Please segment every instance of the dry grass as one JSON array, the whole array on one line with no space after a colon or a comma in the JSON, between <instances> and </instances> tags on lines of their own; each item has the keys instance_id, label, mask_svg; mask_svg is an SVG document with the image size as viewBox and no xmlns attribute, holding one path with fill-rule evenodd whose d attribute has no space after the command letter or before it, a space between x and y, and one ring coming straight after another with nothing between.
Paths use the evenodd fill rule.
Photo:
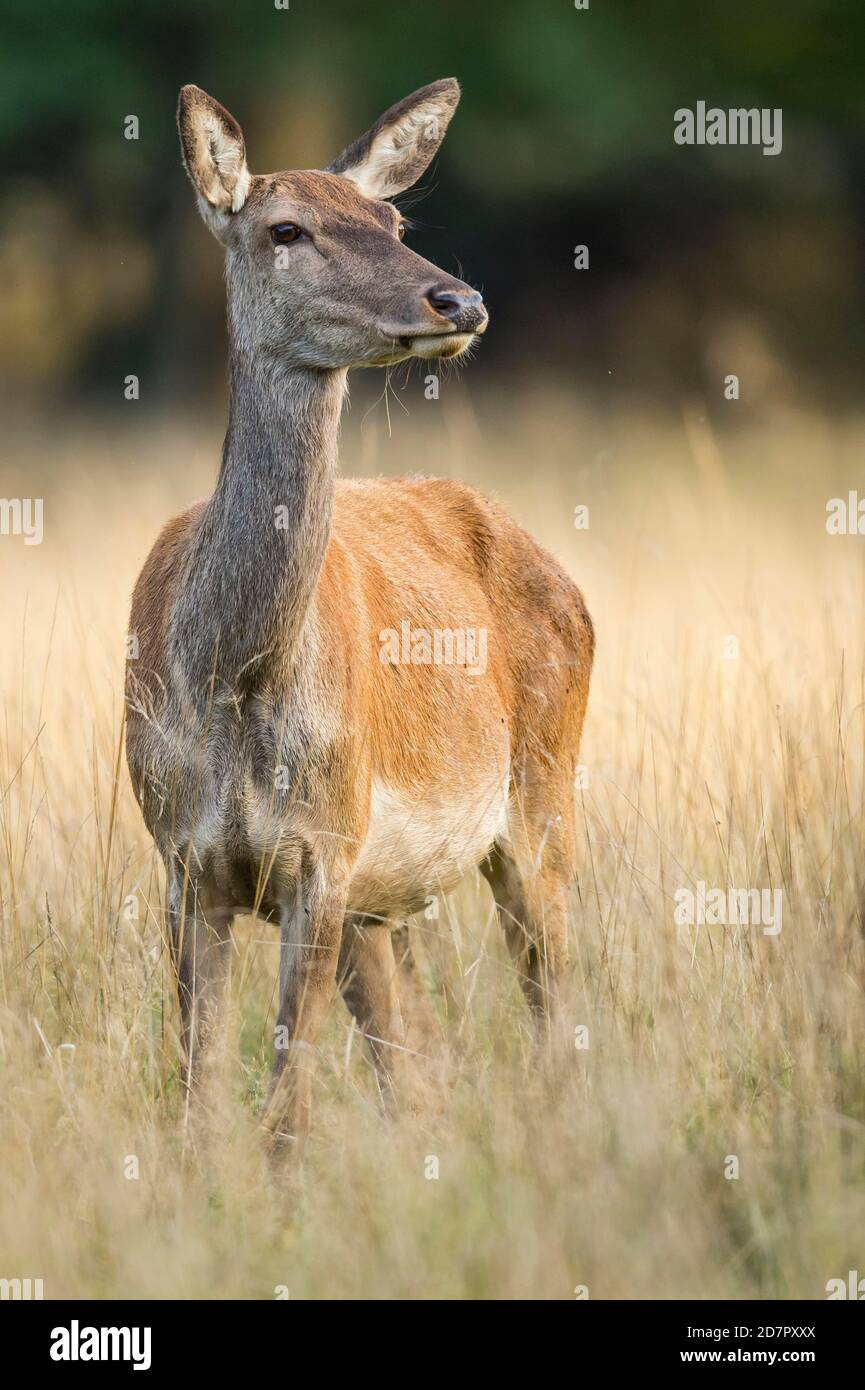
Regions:
<instances>
[{"instance_id":1,"label":"dry grass","mask_svg":"<svg viewBox=\"0 0 865 1390\"><path fill-rule=\"evenodd\" d=\"M46 1296L271 1297L281 1284L295 1297L569 1297L584 1284L594 1297L822 1297L827 1279L862 1267L865 1218L865 1076L863 1072L863 540L825 536L825 501L856 484L865 429L791 416L716 441L700 420L610 422L529 393L474 420L457 385L437 405L421 399L386 438L381 409L350 421L344 448L347 470L455 472L495 492L563 558L583 585L599 631L599 653L583 746L592 782L580 796L582 873L573 921L574 986L568 1025L587 1024L591 1045L553 1066L537 1055L483 886L473 882L414 932L448 1037L440 1102L424 1113L382 1118L371 1072L338 1004L325 1037L303 1202L290 1212L271 1187L259 1149L254 1109L267 1073L276 965L275 936L262 924L241 923L233 983L235 1042L217 1138L204 1157L183 1139L175 1008L160 921L161 879L120 758L122 644L131 582L163 518L210 485L218 431L85 429L17 451L20 488L45 497L46 540L40 548L0 538L0 795L0 1277L43 1277ZM673 892L697 881L783 890L783 930L675 925ZM576 502L592 509L588 533L570 524ZM425 1156L438 1156L439 1180L424 1178ZM739 638L739 659L724 658L724 637ZM739 1180L723 1176L730 1154L740 1158ZM140 1178L125 1177L127 1155L137 1155Z\"/></svg>"}]
</instances>

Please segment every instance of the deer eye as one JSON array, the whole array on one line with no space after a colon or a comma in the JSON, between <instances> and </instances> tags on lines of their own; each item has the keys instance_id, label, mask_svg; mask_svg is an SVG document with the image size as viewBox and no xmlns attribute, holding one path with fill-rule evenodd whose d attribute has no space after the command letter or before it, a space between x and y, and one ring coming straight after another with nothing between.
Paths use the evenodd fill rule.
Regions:
<instances>
[{"instance_id":1,"label":"deer eye","mask_svg":"<svg viewBox=\"0 0 865 1390\"><path fill-rule=\"evenodd\" d=\"M298 225L287 222L273 225L270 229L271 238L274 244L281 245L289 244L300 238L303 234L302 230Z\"/></svg>"},{"instance_id":2,"label":"deer eye","mask_svg":"<svg viewBox=\"0 0 865 1390\"><path fill-rule=\"evenodd\" d=\"M402 220L398 225L397 231L399 239L402 241L405 237L407 229L407 224Z\"/></svg>"}]
</instances>

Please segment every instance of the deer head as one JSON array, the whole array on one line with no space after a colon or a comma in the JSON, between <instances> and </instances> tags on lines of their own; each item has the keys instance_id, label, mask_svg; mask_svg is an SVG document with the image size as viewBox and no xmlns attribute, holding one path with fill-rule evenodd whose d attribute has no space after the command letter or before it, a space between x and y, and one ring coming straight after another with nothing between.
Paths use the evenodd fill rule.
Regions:
<instances>
[{"instance_id":1,"label":"deer head","mask_svg":"<svg viewBox=\"0 0 865 1390\"><path fill-rule=\"evenodd\" d=\"M443 138L460 96L457 80L444 79L420 89L392 107L324 171L308 170L251 176L247 166L243 133L234 116L200 88L187 84L180 92L178 122L184 159L204 220L226 249L230 323L236 349L278 356L297 366L319 369L388 364L411 357L458 357L486 327L489 320L479 292L445 273L403 244L406 223L389 200L416 182L429 165Z\"/></svg>"}]
</instances>

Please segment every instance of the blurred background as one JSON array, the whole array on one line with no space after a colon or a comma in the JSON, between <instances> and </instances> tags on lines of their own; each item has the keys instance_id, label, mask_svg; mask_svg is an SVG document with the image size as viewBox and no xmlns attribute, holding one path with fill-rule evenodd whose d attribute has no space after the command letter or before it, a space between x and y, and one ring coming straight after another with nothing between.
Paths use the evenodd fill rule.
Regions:
<instances>
[{"instance_id":1,"label":"blurred background","mask_svg":"<svg viewBox=\"0 0 865 1390\"><path fill-rule=\"evenodd\" d=\"M141 377L140 412L209 404L223 391L225 361L220 250L200 223L180 160L174 117L178 86L192 80L216 95L242 122L253 171L323 166L388 105L427 81L453 73L463 82L464 100L435 166L403 204L417 223L410 241L422 254L484 289L494 325L471 372L473 390L540 376L603 408L675 405L696 395L724 420L723 376L735 371L743 382L736 420L790 401L826 410L857 403L865 336L862 260L865 223L865 9L855 0L785 0L785 4L692 5L679 0L595 0L582 12L569 0L498 0L495 5L290 0L290 8L231 0L76 0L75 4L5 0L0 65L0 266L4 327L0 343L3 404L9 418L43 417L44 410L122 407L125 374ZM673 140L673 111L702 99L710 106L783 108L783 154L771 159L752 147L678 147ZM573 268L577 244L589 246L590 270ZM138 120L138 139L124 138L129 115ZM365 381L354 389L378 394L382 383Z\"/></svg>"}]
</instances>

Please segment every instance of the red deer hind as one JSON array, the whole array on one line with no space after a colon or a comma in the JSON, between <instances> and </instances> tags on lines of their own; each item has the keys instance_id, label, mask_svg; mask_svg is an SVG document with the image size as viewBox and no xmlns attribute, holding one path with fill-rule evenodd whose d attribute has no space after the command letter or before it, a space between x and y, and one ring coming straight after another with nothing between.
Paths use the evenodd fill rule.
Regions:
<instances>
[{"instance_id":1,"label":"red deer hind","mask_svg":"<svg viewBox=\"0 0 865 1390\"><path fill-rule=\"evenodd\" d=\"M281 930L277 1049L265 1117L269 1130L288 1145L307 1133L315 1036L338 985L367 1040L382 1081L389 1084L406 1051L391 930L478 866L489 880L512 958L532 1007L543 1019L566 967L566 907L575 874L573 786L593 655L593 628L580 592L558 564L496 505L461 483L442 479L337 481L337 436L349 368L459 356L488 326L481 295L403 245L404 223L390 200L418 180L438 149L459 99L458 82L449 78L424 87L391 108L326 169L250 175L240 126L222 106L194 85L181 89L178 118L184 160L205 222L225 248L230 354L230 417L216 490L164 527L135 586L130 629L139 648L128 670L128 763L143 814L167 868L168 934L178 977L187 1084L196 1086L217 1031L229 971L234 915L256 913Z\"/></svg>"}]
</instances>

